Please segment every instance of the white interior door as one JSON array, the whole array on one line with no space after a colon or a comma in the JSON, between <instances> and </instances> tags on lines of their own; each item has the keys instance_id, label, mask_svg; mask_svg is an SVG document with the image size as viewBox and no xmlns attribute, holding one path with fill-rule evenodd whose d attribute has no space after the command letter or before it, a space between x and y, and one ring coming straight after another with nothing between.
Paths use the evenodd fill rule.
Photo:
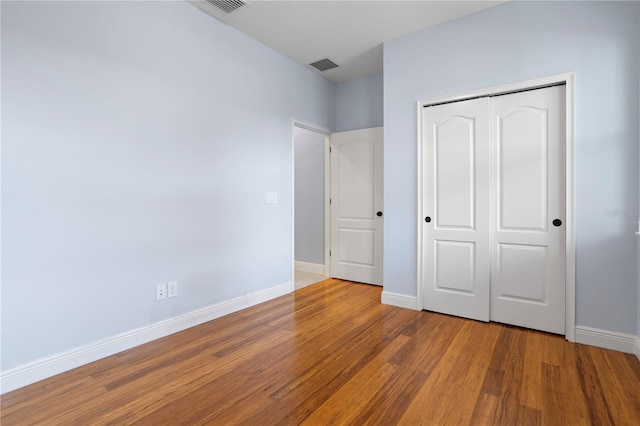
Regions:
<instances>
[{"instance_id":1,"label":"white interior door","mask_svg":"<svg viewBox=\"0 0 640 426\"><path fill-rule=\"evenodd\" d=\"M489 224L489 187L490 165L489 134L489 98L465 101L429 107L424 111L423 141L424 183L423 264L424 309L485 321L489 321L490 263Z\"/></svg>"},{"instance_id":2,"label":"white interior door","mask_svg":"<svg viewBox=\"0 0 640 426\"><path fill-rule=\"evenodd\" d=\"M331 273L332 277L370 284L382 285L382 245L383 241L382 192L382 155L383 127L335 133L331 137Z\"/></svg>"},{"instance_id":3,"label":"white interior door","mask_svg":"<svg viewBox=\"0 0 640 426\"><path fill-rule=\"evenodd\" d=\"M491 320L561 334L565 333L565 205L565 136L564 85L511 94L492 98L492 140L493 177L492 204L495 208L492 221L491 306Z\"/></svg>"},{"instance_id":4,"label":"white interior door","mask_svg":"<svg viewBox=\"0 0 640 426\"><path fill-rule=\"evenodd\" d=\"M565 154L564 85L523 92L451 103L425 108L423 112L423 211L431 220L423 224L423 289L425 309L481 320L491 320L561 334L565 333Z\"/></svg>"}]
</instances>

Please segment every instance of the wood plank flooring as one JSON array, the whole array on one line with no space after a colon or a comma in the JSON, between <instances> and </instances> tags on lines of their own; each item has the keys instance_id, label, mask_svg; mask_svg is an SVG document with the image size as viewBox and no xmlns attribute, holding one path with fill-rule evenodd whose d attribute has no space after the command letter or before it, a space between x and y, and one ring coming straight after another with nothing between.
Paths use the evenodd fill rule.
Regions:
<instances>
[{"instance_id":1,"label":"wood plank flooring","mask_svg":"<svg viewBox=\"0 0 640 426\"><path fill-rule=\"evenodd\" d=\"M487 324L433 313L411 311L380 304L380 287L329 279L265 303L121 353L1 396L1 425L92 425L96 424L183 425L316 425L363 424L386 425L640 425L640 362L632 355L566 342L563 337L494 323Z\"/></svg>"}]
</instances>

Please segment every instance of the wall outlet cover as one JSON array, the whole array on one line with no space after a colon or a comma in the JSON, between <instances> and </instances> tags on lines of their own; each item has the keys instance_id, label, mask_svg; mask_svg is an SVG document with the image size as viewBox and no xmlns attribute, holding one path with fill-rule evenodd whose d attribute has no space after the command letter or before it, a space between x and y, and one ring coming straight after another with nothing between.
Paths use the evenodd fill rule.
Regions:
<instances>
[{"instance_id":1,"label":"wall outlet cover","mask_svg":"<svg viewBox=\"0 0 640 426\"><path fill-rule=\"evenodd\" d=\"M178 294L178 282L176 281L172 281L168 283L168 288L167 297L171 298L172 297L176 297Z\"/></svg>"},{"instance_id":2,"label":"wall outlet cover","mask_svg":"<svg viewBox=\"0 0 640 426\"><path fill-rule=\"evenodd\" d=\"M162 283L160 284L156 284L156 300L160 300L168 298L167 297L167 283Z\"/></svg>"}]
</instances>

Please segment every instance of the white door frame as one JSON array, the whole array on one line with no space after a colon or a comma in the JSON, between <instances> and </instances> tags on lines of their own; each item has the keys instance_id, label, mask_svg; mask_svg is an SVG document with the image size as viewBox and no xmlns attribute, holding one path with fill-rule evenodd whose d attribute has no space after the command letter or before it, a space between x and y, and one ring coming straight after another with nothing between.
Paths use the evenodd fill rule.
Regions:
<instances>
[{"instance_id":1,"label":"white door frame","mask_svg":"<svg viewBox=\"0 0 640 426\"><path fill-rule=\"evenodd\" d=\"M424 106L459 101L484 96L488 96L533 89L553 85L566 84L565 98L566 112L566 162L565 166L566 182L566 243L565 262L566 266L565 281L565 290L566 294L565 303L565 338L571 342L575 342L575 206L574 173L575 168L574 139L574 97L575 73L565 73L546 77L503 85L447 96L429 98L417 102L417 153L418 169L417 192L417 223L418 227L417 250L417 309L422 310L424 305L423 296L422 244L423 218L426 213L422 211L423 201L422 126L422 115Z\"/></svg>"},{"instance_id":2,"label":"white door frame","mask_svg":"<svg viewBox=\"0 0 640 426\"><path fill-rule=\"evenodd\" d=\"M324 142L325 146L324 153L324 173L325 177L324 206L325 213L324 228L324 278L330 277L330 207L329 203L331 178L330 173L330 136L332 132L324 127L294 119L291 119L291 146L290 150L291 154L291 249L291 291L295 290L295 154L294 127L300 128L324 135Z\"/></svg>"}]
</instances>

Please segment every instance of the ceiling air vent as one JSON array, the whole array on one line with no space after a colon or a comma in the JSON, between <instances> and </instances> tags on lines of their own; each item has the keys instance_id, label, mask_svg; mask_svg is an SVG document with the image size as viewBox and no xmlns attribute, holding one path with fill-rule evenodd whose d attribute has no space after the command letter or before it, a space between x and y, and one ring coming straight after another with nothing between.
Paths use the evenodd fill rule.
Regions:
<instances>
[{"instance_id":1,"label":"ceiling air vent","mask_svg":"<svg viewBox=\"0 0 640 426\"><path fill-rule=\"evenodd\" d=\"M315 62L308 64L322 72L330 69L338 67L338 65L332 61L326 58Z\"/></svg>"},{"instance_id":2,"label":"ceiling air vent","mask_svg":"<svg viewBox=\"0 0 640 426\"><path fill-rule=\"evenodd\" d=\"M205 0L209 3L218 9L226 14L233 12L246 4L243 0Z\"/></svg>"}]
</instances>

